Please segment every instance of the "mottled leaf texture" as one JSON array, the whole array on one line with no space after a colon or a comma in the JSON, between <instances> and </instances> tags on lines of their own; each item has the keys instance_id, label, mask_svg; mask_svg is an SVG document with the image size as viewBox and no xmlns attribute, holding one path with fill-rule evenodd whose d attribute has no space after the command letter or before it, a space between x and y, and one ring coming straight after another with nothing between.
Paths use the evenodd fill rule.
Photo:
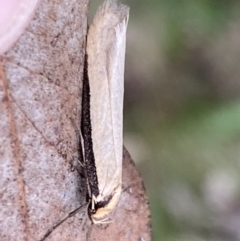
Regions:
<instances>
[{"instance_id":1,"label":"mottled leaf texture","mask_svg":"<svg viewBox=\"0 0 240 241\"><path fill-rule=\"evenodd\" d=\"M34 241L41 240L50 229L75 209L86 202L85 179L72 166L73 160L79 158L79 134L81 106L82 78L87 27L87 20L88 0L71 0L51 1L43 0L38 7L35 16L16 44L0 59L0 241ZM150 222L148 204L142 181L134 166L128 153L124 149L123 172L123 191L119 202L111 217L113 222L102 225L92 225L85 207L74 216L69 218L59 226L44 240L49 241L86 240L93 241L111 240L150 241Z\"/></svg>"}]
</instances>

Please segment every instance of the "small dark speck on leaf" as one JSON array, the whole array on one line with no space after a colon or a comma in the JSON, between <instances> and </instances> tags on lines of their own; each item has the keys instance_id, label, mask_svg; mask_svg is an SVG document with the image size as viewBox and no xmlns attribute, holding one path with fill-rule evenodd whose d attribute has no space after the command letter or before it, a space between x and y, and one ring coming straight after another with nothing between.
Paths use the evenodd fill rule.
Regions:
<instances>
[{"instance_id":1,"label":"small dark speck on leaf","mask_svg":"<svg viewBox=\"0 0 240 241\"><path fill-rule=\"evenodd\" d=\"M7 102L8 101L8 97L5 95L4 97L3 95L2 102Z\"/></svg>"},{"instance_id":2,"label":"small dark speck on leaf","mask_svg":"<svg viewBox=\"0 0 240 241\"><path fill-rule=\"evenodd\" d=\"M59 86L60 86L60 80L58 79L57 78L55 84Z\"/></svg>"},{"instance_id":3,"label":"small dark speck on leaf","mask_svg":"<svg viewBox=\"0 0 240 241\"><path fill-rule=\"evenodd\" d=\"M68 75L68 72L65 72L63 76L63 77L65 81Z\"/></svg>"}]
</instances>

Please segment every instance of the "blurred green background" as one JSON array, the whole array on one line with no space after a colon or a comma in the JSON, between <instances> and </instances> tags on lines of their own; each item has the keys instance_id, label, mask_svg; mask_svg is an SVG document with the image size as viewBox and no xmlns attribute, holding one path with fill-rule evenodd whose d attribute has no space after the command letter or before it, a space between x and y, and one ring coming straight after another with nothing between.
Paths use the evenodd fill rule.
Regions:
<instances>
[{"instance_id":1,"label":"blurred green background","mask_svg":"<svg viewBox=\"0 0 240 241\"><path fill-rule=\"evenodd\" d=\"M153 235L155 241L240 241L240 235L240 119L240 1L234 0L151 0L145 1L121 0L131 8L127 40L126 67L125 76L124 143L134 159L143 178L149 198L151 210ZM94 13L102 1L91 2Z\"/></svg>"}]
</instances>

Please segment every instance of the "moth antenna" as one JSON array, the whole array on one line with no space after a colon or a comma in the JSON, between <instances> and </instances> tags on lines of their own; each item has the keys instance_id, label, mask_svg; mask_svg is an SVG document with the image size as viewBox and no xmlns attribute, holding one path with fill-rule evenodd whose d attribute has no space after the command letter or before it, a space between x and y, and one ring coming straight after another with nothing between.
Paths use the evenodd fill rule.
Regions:
<instances>
[{"instance_id":1,"label":"moth antenna","mask_svg":"<svg viewBox=\"0 0 240 241\"><path fill-rule=\"evenodd\" d=\"M43 237L43 238L38 241L43 241L48 237L49 237L54 230L63 223L69 218L72 217L79 211L89 203L83 203L85 204L81 205L73 211L69 213L66 217L59 222L50 229L47 232Z\"/></svg>"}]
</instances>

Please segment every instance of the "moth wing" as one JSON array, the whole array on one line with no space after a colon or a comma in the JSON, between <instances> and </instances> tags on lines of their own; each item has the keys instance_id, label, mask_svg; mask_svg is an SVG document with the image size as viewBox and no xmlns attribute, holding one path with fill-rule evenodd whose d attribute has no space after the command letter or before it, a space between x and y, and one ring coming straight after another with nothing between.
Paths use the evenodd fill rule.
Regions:
<instances>
[{"instance_id":1,"label":"moth wing","mask_svg":"<svg viewBox=\"0 0 240 241\"><path fill-rule=\"evenodd\" d=\"M121 188L122 174L122 147L123 143L122 139L123 125L123 103L124 81L125 43L126 45L126 32L129 8L123 5L119 5L114 1L106 1L98 11L89 30L87 42L88 65L88 69L90 89L90 103L93 149L97 173L100 195L104 197L112 194L117 189Z\"/></svg>"}]
</instances>

